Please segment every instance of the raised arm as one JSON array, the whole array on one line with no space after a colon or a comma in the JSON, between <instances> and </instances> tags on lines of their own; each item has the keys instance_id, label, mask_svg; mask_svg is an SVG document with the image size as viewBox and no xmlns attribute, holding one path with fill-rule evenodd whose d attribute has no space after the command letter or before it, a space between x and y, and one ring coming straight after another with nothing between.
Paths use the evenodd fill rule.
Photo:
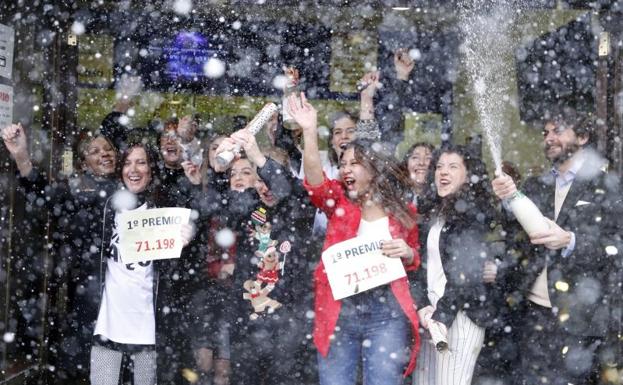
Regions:
<instances>
[{"instance_id":1,"label":"raised arm","mask_svg":"<svg viewBox=\"0 0 623 385\"><path fill-rule=\"evenodd\" d=\"M312 186L320 185L324 179L321 160L318 145L317 116L317 111L307 100L303 92L301 94L301 103L299 104L295 96L291 95L288 101L288 108L291 115L303 130L304 146L303 159L305 176L308 184Z\"/></svg>"},{"instance_id":2,"label":"raised arm","mask_svg":"<svg viewBox=\"0 0 623 385\"><path fill-rule=\"evenodd\" d=\"M360 83L364 84L365 88L361 91L360 96L360 120L364 121L369 120L375 120L374 107L374 98L376 91L380 85L380 71L374 71L365 74Z\"/></svg>"},{"instance_id":3,"label":"raised arm","mask_svg":"<svg viewBox=\"0 0 623 385\"><path fill-rule=\"evenodd\" d=\"M16 161L16 165L22 177L28 176L32 170L33 166L28 151L27 139L23 127L19 124L12 124L2 129L2 137L6 147L9 152Z\"/></svg>"}]
</instances>

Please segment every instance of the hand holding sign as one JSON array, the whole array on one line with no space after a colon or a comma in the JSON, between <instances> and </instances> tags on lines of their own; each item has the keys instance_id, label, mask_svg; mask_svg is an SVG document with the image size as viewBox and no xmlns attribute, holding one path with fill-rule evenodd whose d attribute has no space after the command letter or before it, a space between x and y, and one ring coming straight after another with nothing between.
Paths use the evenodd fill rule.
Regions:
<instances>
[{"instance_id":1,"label":"hand holding sign","mask_svg":"<svg viewBox=\"0 0 623 385\"><path fill-rule=\"evenodd\" d=\"M387 241L382 239L363 237L356 237L331 246L321 255L325 269L332 291L334 299L340 299L389 283L406 275L402 261L398 258L392 258L385 256L382 250L382 245Z\"/></svg>"},{"instance_id":2,"label":"hand holding sign","mask_svg":"<svg viewBox=\"0 0 623 385\"><path fill-rule=\"evenodd\" d=\"M180 208L161 208L137 211L131 211L119 214L118 219L120 250L121 258L124 263L140 262L144 261L162 259L179 258L183 247L192 239L192 227L188 224L191 210Z\"/></svg>"},{"instance_id":3,"label":"hand holding sign","mask_svg":"<svg viewBox=\"0 0 623 385\"><path fill-rule=\"evenodd\" d=\"M394 258L402 258L407 259L408 263L412 262L413 256L414 256L413 249L402 239L393 239L391 240L387 240L382 242L382 249L383 254L389 257Z\"/></svg>"}]
</instances>

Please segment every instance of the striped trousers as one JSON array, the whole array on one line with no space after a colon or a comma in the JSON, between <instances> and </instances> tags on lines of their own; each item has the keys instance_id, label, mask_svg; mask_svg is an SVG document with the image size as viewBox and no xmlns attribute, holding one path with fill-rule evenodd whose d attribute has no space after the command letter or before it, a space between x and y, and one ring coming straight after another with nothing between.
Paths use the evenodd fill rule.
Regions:
<instances>
[{"instance_id":1,"label":"striped trousers","mask_svg":"<svg viewBox=\"0 0 623 385\"><path fill-rule=\"evenodd\" d=\"M429 338L423 338L418 358L416 369L413 374L413 385L467 385L471 383L476 361L484 341L485 329L474 324L463 311L459 311L454 321L448 331L448 339L449 349L443 352L438 352Z\"/></svg>"}]
</instances>

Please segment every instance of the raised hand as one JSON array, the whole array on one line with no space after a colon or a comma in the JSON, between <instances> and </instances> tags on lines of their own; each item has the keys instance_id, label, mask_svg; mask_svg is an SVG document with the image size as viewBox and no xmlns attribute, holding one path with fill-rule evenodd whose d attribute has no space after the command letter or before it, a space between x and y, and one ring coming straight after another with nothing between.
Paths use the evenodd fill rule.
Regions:
<instances>
[{"instance_id":1,"label":"raised hand","mask_svg":"<svg viewBox=\"0 0 623 385\"><path fill-rule=\"evenodd\" d=\"M21 175L25 176L29 174L33 168L28 150L28 146L26 136L23 127L19 124L11 124L2 129L2 137L7 149L16 161L16 165L19 170Z\"/></svg>"},{"instance_id":2,"label":"raised hand","mask_svg":"<svg viewBox=\"0 0 623 385\"><path fill-rule=\"evenodd\" d=\"M288 99L288 111L295 120L298 125L305 131L311 131L315 132L317 129L317 111L307 100L304 93L300 93L301 100L300 105L295 95L291 95Z\"/></svg>"},{"instance_id":3,"label":"raised hand","mask_svg":"<svg viewBox=\"0 0 623 385\"><path fill-rule=\"evenodd\" d=\"M361 92L361 98L372 99L375 94L377 89L381 88L380 77L380 71L373 71L365 74L362 78L359 83L364 84L365 88Z\"/></svg>"},{"instance_id":4,"label":"raised hand","mask_svg":"<svg viewBox=\"0 0 623 385\"><path fill-rule=\"evenodd\" d=\"M184 143L191 141L194 135L193 125L194 123L192 117L187 115L181 118L178 123L177 128L177 133Z\"/></svg>"},{"instance_id":5,"label":"raised hand","mask_svg":"<svg viewBox=\"0 0 623 385\"><path fill-rule=\"evenodd\" d=\"M492 182L492 186L494 194L500 199L505 199L511 197L517 190L516 186L512 178L505 174L500 174L495 177Z\"/></svg>"},{"instance_id":6,"label":"raised hand","mask_svg":"<svg viewBox=\"0 0 623 385\"><path fill-rule=\"evenodd\" d=\"M233 152L237 158L239 155L239 146L232 138L228 137L223 139L217 148L215 152L216 156L223 152ZM217 160L214 165L214 170L217 172L225 172L230 166L230 164L222 164Z\"/></svg>"},{"instance_id":7,"label":"raised hand","mask_svg":"<svg viewBox=\"0 0 623 385\"><path fill-rule=\"evenodd\" d=\"M415 63L411 57L406 49L402 48L395 51L394 58L394 65L396 72L396 77L400 80L407 81L412 70L414 69Z\"/></svg>"},{"instance_id":8,"label":"raised hand","mask_svg":"<svg viewBox=\"0 0 623 385\"><path fill-rule=\"evenodd\" d=\"M17 159L22 158L28 157L27 142L25 133L21 124L11 124L2 129L2 137L6 147L13 157Z\"/></svg>"},{"instance_id":9,"label":"raised hand","mask_svg":"<svg viewBox=\"0 0 623 385\"><path fill-rule=\"evenodd\" d=\"M230 137L234 142L244 150L249 160L257 166L259 167L263 167L266 161L266 158L260 150L255 137L249 131L245 129L241 129L241 130L234 132Z\"/></svg>"},{"instance_id":10,"label":"raised hand","mask_svg":"<svg viewBox=\"0 0 623 385\"><path fill-rule=\"evenodd\" d=\"M193 185L199 185L201 182L201 176L200 167L199 167L191 161L185 161L181 164L184 170L186 176Z\"/></svg>"}]
</instances>

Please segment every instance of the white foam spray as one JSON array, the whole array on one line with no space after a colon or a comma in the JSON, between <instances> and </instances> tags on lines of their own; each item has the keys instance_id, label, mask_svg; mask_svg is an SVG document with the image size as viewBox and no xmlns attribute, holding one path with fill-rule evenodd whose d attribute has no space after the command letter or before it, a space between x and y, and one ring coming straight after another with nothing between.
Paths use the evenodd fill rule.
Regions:
<instances>
[{"instance_id":1,"label":"white foam spray","mask_svg":"<svg viewBox=\"0 0 623 385\"><path fill-rule=\"evenodd\" d=\"M474 88L474 98L483 134L492 156L497 171L501 169L501 139L505 125L504 112L509 96L508 77L513 69L505 58L508 52L513 46L510 27L514 17L513 12L507 5L498 2L494 5L485 0L473 0L467 5L462 6L460 10L460 27L465 39L461 48L464 60L470 81Z\"/></svg>"}]
</instances>

